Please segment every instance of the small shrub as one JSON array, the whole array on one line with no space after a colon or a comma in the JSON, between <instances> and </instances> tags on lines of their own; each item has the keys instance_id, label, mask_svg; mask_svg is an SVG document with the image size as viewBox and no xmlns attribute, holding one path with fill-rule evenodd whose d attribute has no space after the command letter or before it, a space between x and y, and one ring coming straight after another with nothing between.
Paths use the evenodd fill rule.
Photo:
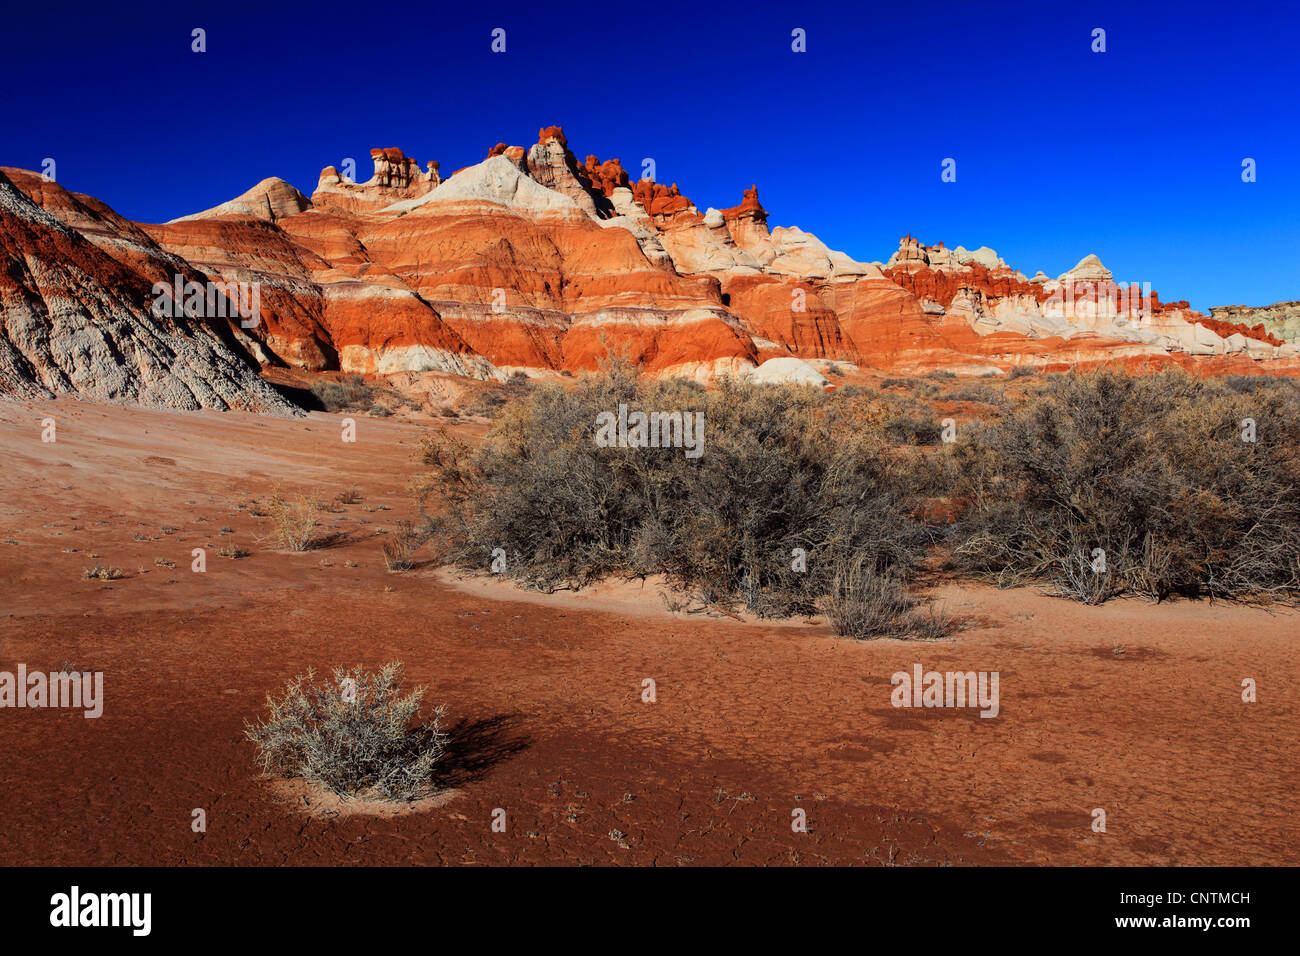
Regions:
<instances>
[{"instance_id":1,"label":"small shrub","mask_svg":"<svg viewBox=\"0 0 1300 956\"><path fill-rule=\"evenodd\" d=\"M946 396L948 400L956 402L968 402L984 404L995 404L998 400L997 392L991 387L987 385L979 384L967 387L955 389Z\"/></svg>"},{"instance_id":2,"label":"small shrub","mask_svg":"<svg viewBox=\"0 0 1300 956\"><path fill-rule=\"evenodd\" d=\"M413 526L411 522L402 520L397 522L396 531L383 543L382 548L386 567L389 572L400 572L410 570L413 566L413 554L427 539L427 533Z\"/></svg>"},{"instance_id":3,"label":"small shrub","mask_svg":"<svg viewBox=\"0 0 1300 956\"><path fill-rule=\"evenodd\" d=\"M332 502L338 505L352 505L362 501L362 495L358 487L354 486L336 494Z\"/></svg>"},{"instance_id":4,"label":"small shrub","mask_svg":"<svg viewBox=\"0 0 1300 956\"><path fill-rule=\"evenodd\" d=\"M823 609L837 634L859 640L883 637L937 639L948 635L955 627L947 613L931 606L924 612L918 611L919 602L909 596L898 578L892 572L881 573L859 560L841 564L833 580L829 594L823 601Z\"/></svg>"},{"instance_id":5,"label":"small shrub","mask_svg":"<svg viewBox=\"0 0 1300 956\"><path fill-rule=\"evenodd\" d=\"M1016 379L1024 377L1032 377L1037 375L1038 371L1035 367L1026 365L1012 367L1007 374L1009 379Z\"/></svg>"},{"instance_id":6,"label":"small shrub","mask_svg":"<svg viewBox=\"0 0 1300 956\"><path fill-rule=\"evenodd\" d=\"M923 446L934 445L939 442L942 429L936 419L913 414L904 413L892 417L886 422L885 431L891 441L901 444L911 444Z\"/></svg>"},{"instance_id":7,"label":"small shrub","mask_svg":"<svg viewBox=\"0 0 1300 956\"><path fill-rule=\"evenodd\" d=\"M88 568L83 571L83 579L116 580L120 579L124 577L124 572L119 568L97 565L92 568Z\"/></svg>"},{"instance_id":8,"label":"small shrub","mask_svg":"<svg viewBox=\"0 0 1300 956\"><path fill-rule=\"evenodd\" d=\"M313 384L310 389L326 411L335 412L353 410L363 411L371 408L374 402L375 387L370 385L359 375L352 375L338 382L324 381Z\"/></svg>"},{"instance_id":9,"label":"small shrub","mask_svg":"<svg viewBox=\"0 0 1300 956\"><path fill-rule=\"evenodd\" d=\"M916 379L898 378L885 378L880 385L881 389L900 388L911 390L916 388L920 384Z\"/></svg>"},{"instance_id":10,"label":"small shrub","mask_svg":"<svg viewBox=\"0 0 1300 956\"><path fill-rule=\"evenodd\" d=\"M437 707L428 721L418 715L426 688L418 687L405 696L401 696L402 663L386 663L378 672L335 668L332 681L313 685L313 671L291 680L279 697L267 694L268 718L245 726L245 736L258 747L258 761L265 774L283 777L300 777L345 796L410 800L428 795L435 788L434 771L446 749L447 735L439 729L445 708Z\"/></svg>"},{"instance_id":11,"label":"small shrub","mask_svg":"<svg viewBox=\"0 0 1300 956\"><path fill-rule=\"evenodd\" d=\"M315 532L319 524L318 518L320 509L319 503L314 499L302 494L296 495L292 500L284 498L277 489L273 494L269 507L269 514L272 519L275 533L283 547L291 551L301 552L311 549L315 539Z\"/></svg>"}]
</instances>

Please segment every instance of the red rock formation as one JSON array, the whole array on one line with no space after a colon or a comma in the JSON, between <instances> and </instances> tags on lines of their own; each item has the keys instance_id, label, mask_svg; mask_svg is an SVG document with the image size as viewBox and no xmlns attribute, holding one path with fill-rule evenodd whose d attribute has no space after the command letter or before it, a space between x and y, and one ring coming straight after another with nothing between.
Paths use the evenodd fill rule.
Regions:
<instances>
[{"instance_id":1,"label":"red rock formation","mask_svg":"<svg viewBox=\"0 0 1300 956\"><path fill-rule=\"evenodd\" d=\"M742 217L746 217L766 222L768 218L768 213L759 203L756 184L749 189L744 191L742 203L737 206L722 210L724 217L728 220L735 220Z\"/></svg>"},{"instance_id":2,"label":"red rock formation","mask_svg":"<svg viewBox=\"0 0 1300 956\"><path fill-rule=\"evenodd\" d=\"M910 271L903 269L885 269L884 273L890 280L919 298L930 299L944 306L948 306L959 291L966 289L977 290L992 298L1001 298L1017 295L1029 296L1041 302L1048 298L1048 294L1040 284L1019 279L1014 275L993 275L989 269L977 263L971 263L966 271L958 272L937 271L926 266Z\"/></svg>"},{"instance_id":3,"label":"red rock formation","mask_svg":"<svg viewBox=\"0 0 1300 956\"><path fill-rule=\"evenodd\" d=\"M616 158L601 163L595 155L588 155L581 169L589 183L607 197L612 197L615 188L629 187L629 177L627 172L622 168L620 160Z\"/></svg>"},{"instance_id":4,"label":"red rock formation","mask_svg":"<svg viewBox=\"0 0 1300 956\"><path fill-rule=\"evenodd\" d=\"M634 199L653 217L670 217L676 214L690 209L693 204L685 197L681 196L676 183L667 187L649 180L637 180L632 189Z\"/></svg>"},{"instance_id":5,"label":"red rock formation","mask_svg":"<svg viewBox=\"0 0 1300 956\"><path fill-rule=\"evenodd\" d=\"M291 408L261 379L247 353L260 345L260 328L243 329L202 305L197 315L187 315L182 302L176 309L159 309L158 283L172 288L174 282L206 286L208 277L185 261L167 254L141 229L90 197L80 196L25 170L1 169L0 174L0 393L26 398L75 393L95 400L187 409L231 408L288 413Z\"/></svg>"},{"instance_id":6,"label":"red rock formation","mask_svg":"<svg viewBox=\"0 0 1300 956\"><path fill-rule=\"evenodd\" d=\"M196 366L178 365L182 388L157 361L136 357L137 366L96 392L80 371L59 388L172 402L232 405L230 387L198 385L203 374L220 383L243 381L228 362L276 364L380 374L432 370L498 378L513 370L592 369L610 350L626 352L651 372L694 375L741 374L769 358L827 359L907 372L940 367L979 372L1029 363L1050 369L1107 362L1132 366L1177 363L1196 369L1300 371L1300 350L1254 327L1206 318L1181 302L1115 306L1107 297L1118 288L1101 262L1089 256L1060 278L1027 280L985 247L971 252L904 236L886 268L855 261L796 228L770 228L754 185L737 206L700 214L677 187L630 179L618 159L576 161L561 127L543 127L530 149L498 143L485 160L442 181L437 162L424 171L398 148L372 150L375 173L366 183L347 182L327 166L310 200L281 180L269 179L227 204L163 225L136 226L91 198L74 196L28 172L10 173L21 192L0 190L0 246L9 272L0 271L0 320L19 307L32 327L53 324L58 349L74 349L74 325L59 325L59 311L30 303L72 299L115 316L117 289L138 297L169 270L259 285L263 312L257 330L219 323ZM0 338L0 383L61 382L54 369L77 361L54 352L37 359L39 335L15 344ZM168 353L149 336L190 336L194 329L157 324L139 332L148 343L106 344L104 354ZM1102 297L1102 305L1073 303L1061 290ZM41 285L49 262L59 282Z\"/></svg>"},{"instance_id":7,"label":"red rock formation","mask_svg":"<svg viewBox=\"0 0 1300 956\"><path fill-rule=\"evenodd\" d=\"M1225 338L1234 334L1241 334L1246 337L1277 346L1285 344L1283 340L1269 333L1264 324L1260 323L1249 327L1240 323L1235 323L1219 320L1196 313L1198 317L1195 321ZM1185 300L1174 305L1185 309L1189 308Z\"/></svg>"},{"instance_id":8,"label":"red rock formation","mask_svg":"<svg viewBox=\"0 0 1300 956\"><path fill-rule=\"evenodd\" d=\"M567 140L561 126L549 126L540 128L538 138L538 144L545 145L554 140L563 147L567 147Z\"/></svg>"}]
</instances>

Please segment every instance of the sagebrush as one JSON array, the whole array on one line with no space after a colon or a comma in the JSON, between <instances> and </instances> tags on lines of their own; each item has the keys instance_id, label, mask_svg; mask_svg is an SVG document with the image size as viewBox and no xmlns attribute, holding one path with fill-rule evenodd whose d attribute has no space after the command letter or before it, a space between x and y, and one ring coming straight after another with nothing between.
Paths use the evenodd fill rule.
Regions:
<instances>
[{"instance_id":1,"label":"sagebrush","mask_svg":"<svg viewBox=\"0 0 1300 956\"><path fill-rule=\"evenodd\" d=\"M741 604L764 617L813 612L829 589L837 562L859 558L879 572L907 573L924 551L925 531L913 517L907 470L885 432L885 410L877 401L840 402L816 390L723 381L712 391L682 380L647 381L617 361L570 387L541 383L502 410L481 445L473 449L444 433L425 439L423 461L431 470L420 484L421 504L436 504L429 528L444 538L450 559L463 567L485 569L495 548L506 551L505 573L525 585L543 590L581 586L611 574L662 574L710 604ZM635 409L704 413L704 454L689 459L680 448L601 448L594 442L596 415L617 409L621 402Z\"/></svg>"},{"instance_id":2,"label":"sagebrush","mask_svg":"<svg viewBox=\"0 0 1300 956\"><path fill-rule=\"evenodd\" d=\"M952 446L954 493L971 504L958 528L955 568L988 577L1003 585L1040 581L1062 595L1095 604L1125 592L1159 599L1176 595L1242 599L1295 597L1300 588L1300 391L1287 380L1267 380L1243 390L1238 383L1206 381L1176 370L1141 376L1107 370L1055 376L1021 405Z\"/></svg>"},{"instance_id":3,"label":"sagebrush","mask_svg":"<svg viewBox=\"0 0 1300 956\"><path fill-rule=\"evenodd\" d=\"M419 716L425 688L419 686L403 696L401 686L404 666L394 661L375 671L334 669L332 680L316 685L312 670L291 680L279 696L267 694L268 717L246 725L245 736L258 747L258 764L267 775L290 778L301 777L337 794L355 797L411 800L425 796L436 789L435 771L446 750L448 735L440 729L444 710L440 705L427 719Z\"/></svg>"}]
</instances>

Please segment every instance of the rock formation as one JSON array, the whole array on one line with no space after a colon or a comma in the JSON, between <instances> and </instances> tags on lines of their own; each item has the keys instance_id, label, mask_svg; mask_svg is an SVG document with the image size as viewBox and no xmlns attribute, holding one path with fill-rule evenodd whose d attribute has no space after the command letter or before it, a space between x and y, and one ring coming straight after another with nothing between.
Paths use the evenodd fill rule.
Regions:
<instances>
[{"instance_id":1,"label":"rock formation","mask_svg":"<svg viewBox=\"0 0 1300 956\"><path fill-rule=\"evenodd\" d=\"M1261 307L1250 307L1242 305L1217 307L1211 308L1211 316L1217 321L1230 323L1243 329L1248 329L1258 338L1263 338L1259 333L1270 334L1286 342L1295 343L1300 342L1300 302L1290 301Z\"/></svg>"},{"instance_id":2,"label":"rock formation","mask_svg":"<svg viewBox=\"0 0 1300 956\"><path fill-rule=\"evenodd\" d=\"M177 275L183 283L206 284L207 278L186 262L160 248L141 230L89 197L72 194L28 171L0 168L0 393L31 399L71 393L97 400L186 409L213 408L288 413L293 410L261 377L250 355L258 346L259 329L239 330L239 323L156 311L155 282L172 283Z\"/></svg>"},{"instance_id":3,"label":"rock formation","mask_svg":"<svg viewBox=\"0 0 1300 956\"><path fill-rule=\"evenodd\" d=\"M1056 278L1016 272L992 249L927 245L909 234L885 264L857 262L797 227L773 227L753 185L734 207L701 210L675 186L631 179L618 159L577 161L561 127L544 127L529 148L498 142L484 160L443 179L436 161L424 167L395 147L372 150L373 176L358 184L326 166L310 199L275 177L217 207L160 225L132 224L95 199L70 194L34 173L12 170L0 187L0 243L8 265L0 281L0 388L23 395L72 390L96 397L185 406L285 408L257 375L258 364L376 374L439 372L487 378L591 369L610 351L625 353L652 373L710 379L722 373L825 384L817 364L840 363L906 372L940 367L982 373L1028 364L1054 369L1097 362L1177 363L1216 372L1262 367L1291 374L1300 370L1290 302L1257 314L1236 306L1209 316L1121 282L1093 255ZM149 289L174 277L251 286L260 290L260 321L251 329L236 319L155 318L148 310Z\"/></svg>"}]
</instances>

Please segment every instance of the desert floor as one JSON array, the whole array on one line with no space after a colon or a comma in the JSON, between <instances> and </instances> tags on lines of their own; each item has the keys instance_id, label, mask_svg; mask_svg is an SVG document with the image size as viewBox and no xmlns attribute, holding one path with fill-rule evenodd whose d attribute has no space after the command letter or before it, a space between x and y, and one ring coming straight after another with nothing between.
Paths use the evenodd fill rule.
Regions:
<instances>
[{"instance_id":1,"label":"desert floor","mask_svg":"<svg viewBox=\"0 0 1300 956\"><path fill-rule=\"evenodd\" d=\"M496 579L462 580L430 566L388 574L379 551L384 532L415 511L406 487L420 430L415 424L357 416L357 443L340 441L340 416L317 413L301 420L124 409L63 400L33 406L0 401L0 669L103 671L106 701L101 719L62 709L0 709L0 864L364 864L505 863L766 864L1299 864L1293 801L1298 790L1296 613L1205 603L1075 605L1028 590L945 584L935 592L968 625L944 643L842 641L821 621L769 624L669 611L654 584L618 583L587 594L528 595ZM242 725L262 712L265 694L304 670L396 660L447 709L454 743L446 765L447 794L418 811L378 816L348 806L309 814L257 771ZM889 675L919 663L932 670L998 670L1001 714L982 720L975 710L893 708ZM268 518L252 515L276 485L328 499L355 486L361 499L324 514L327 546L301 554L276 550ZM121 580L83 579L83 570L101 564L123 569ZM191 548L206 548L206 573L191 571ZM1257 681L1258 703L1242 703L1242 679ZM41 442L44 417L56 418L57 442ZM1108 832L1092 832L1092 809L1105 808ZM791 832L794 809L805 809L809 833ZM644 678L656 681L657 702L641 702ZM506 833L490 829L494 809L506 810ZM191 830L193 809L206 811L206 833ZM217 553L232 544L250 553L236 560Z\"/></svg>"}]
</instances>

